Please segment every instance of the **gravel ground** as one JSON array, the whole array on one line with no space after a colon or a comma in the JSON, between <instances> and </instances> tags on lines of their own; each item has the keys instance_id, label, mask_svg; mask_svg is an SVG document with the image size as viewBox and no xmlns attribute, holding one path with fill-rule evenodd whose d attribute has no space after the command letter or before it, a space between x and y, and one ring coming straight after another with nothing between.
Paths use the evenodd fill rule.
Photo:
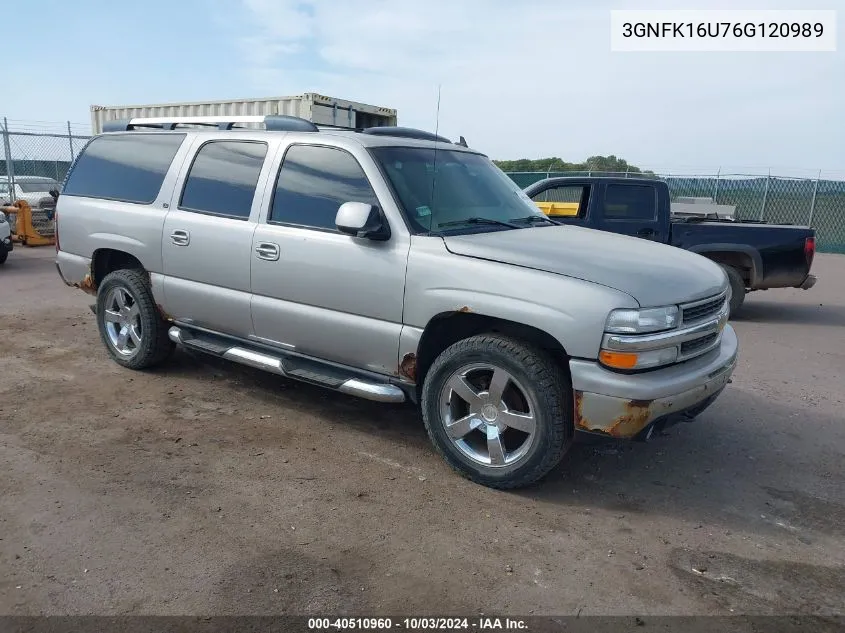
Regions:
<instances>
[{"instance_id":1,"label":"gravel ground","mask_svg":"<svg viewBox=\"0 0 845 633\"><path fill-rule=\"evenodd\" d=\"M845 578L845 413L845 256L818 255L814 269L820 280L815 289L754 292L736 323L742 354L733 382L708 412L647 444L579 444L541 485L516 493L496 492L462 480L435 455L414 408L370 403L181 352L156 372L132 373L109 361L99 341L86 294L64 287L55 272L53 248L15 250L0 271L0 464L0 614L401 614L416 613L577 614L843 614Z\"/></svg>"}]
</instances>

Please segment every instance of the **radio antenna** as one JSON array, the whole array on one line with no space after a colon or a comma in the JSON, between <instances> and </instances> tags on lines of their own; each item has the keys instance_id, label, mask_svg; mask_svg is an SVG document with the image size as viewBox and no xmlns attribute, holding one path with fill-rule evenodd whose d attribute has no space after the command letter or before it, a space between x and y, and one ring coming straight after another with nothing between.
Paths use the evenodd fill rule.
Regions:
<instances>
[{"instance_id":1,"label":"radio antenna","mask_svg":"<svg viewBox=\"0 0 845 633\"><path fill-rule=\"evenodd\" d=\"M435 130L432 182L430 200L430 205L435 208L435 191L437 171L436 160L437 162L437 155L439 131L439 120L441 97L441 91L442 85L438 83ZM429 216L429 233L431 233L434 220L434 214L435 210L433 207Z\"/></svg>"}]
</instances>

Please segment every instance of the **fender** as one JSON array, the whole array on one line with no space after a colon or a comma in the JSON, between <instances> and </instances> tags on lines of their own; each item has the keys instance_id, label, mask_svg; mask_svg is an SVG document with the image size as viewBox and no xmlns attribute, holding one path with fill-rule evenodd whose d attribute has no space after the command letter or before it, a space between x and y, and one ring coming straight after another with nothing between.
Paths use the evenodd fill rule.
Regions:
<instances>
[{"instance_id":1,"label":"fender","mask_svg":"<svg viewBox=\"0 0 845 633\"><path fill-rule=\"evenodd\" d=\"M735 252L744 254L749 256L752 262L750 283L750 287L754 288L762 281L764 268L761 254L757 249L749 245L733 243L709 243L691 246L687 250L702 255L711 252Z\"/></svg>"}]
</instances>

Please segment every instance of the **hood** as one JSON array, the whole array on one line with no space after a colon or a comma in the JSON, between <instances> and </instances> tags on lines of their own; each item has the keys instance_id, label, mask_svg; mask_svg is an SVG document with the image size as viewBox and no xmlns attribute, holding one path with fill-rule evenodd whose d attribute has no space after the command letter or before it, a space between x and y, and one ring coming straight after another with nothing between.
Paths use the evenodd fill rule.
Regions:
<instances>
[{"instance_id":1,"label":"hood","mask_svg":"<svg viewBox=\"0 0 845 633\"><path fill-rule=\"evenodd\" d=\"M447 249L457 255L489 260L563 275L603 285L629 294L644 307L668 305L692 301L717 294L727 287L726 277L720 266L699 255L648 240L580 227L562 225L444 237Z\"/></svg>"}]
</instances>

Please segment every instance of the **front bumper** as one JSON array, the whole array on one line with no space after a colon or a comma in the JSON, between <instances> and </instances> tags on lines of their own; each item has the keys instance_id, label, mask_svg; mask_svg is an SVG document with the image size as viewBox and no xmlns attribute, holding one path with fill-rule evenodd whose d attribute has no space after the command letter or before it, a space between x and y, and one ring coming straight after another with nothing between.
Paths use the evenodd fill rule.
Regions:
<instances>
[{"instance_id":1,"label":"front bumper","mask_svg":"<svg viewBox=\"0 0 845 633\"><path fill-rule=\"evenodd\" d=\"M606 369L594 361L571 360L570 365L575 403L575 429L618 438L634 438L647 432L656 423L663 423L673 417L694 415L708 406L727 384L736 366L738 351L737 337L732 327L726 324L718 348L700 357L662 369L634 374L622 374Z\"/></svg>"}]
</instances>

